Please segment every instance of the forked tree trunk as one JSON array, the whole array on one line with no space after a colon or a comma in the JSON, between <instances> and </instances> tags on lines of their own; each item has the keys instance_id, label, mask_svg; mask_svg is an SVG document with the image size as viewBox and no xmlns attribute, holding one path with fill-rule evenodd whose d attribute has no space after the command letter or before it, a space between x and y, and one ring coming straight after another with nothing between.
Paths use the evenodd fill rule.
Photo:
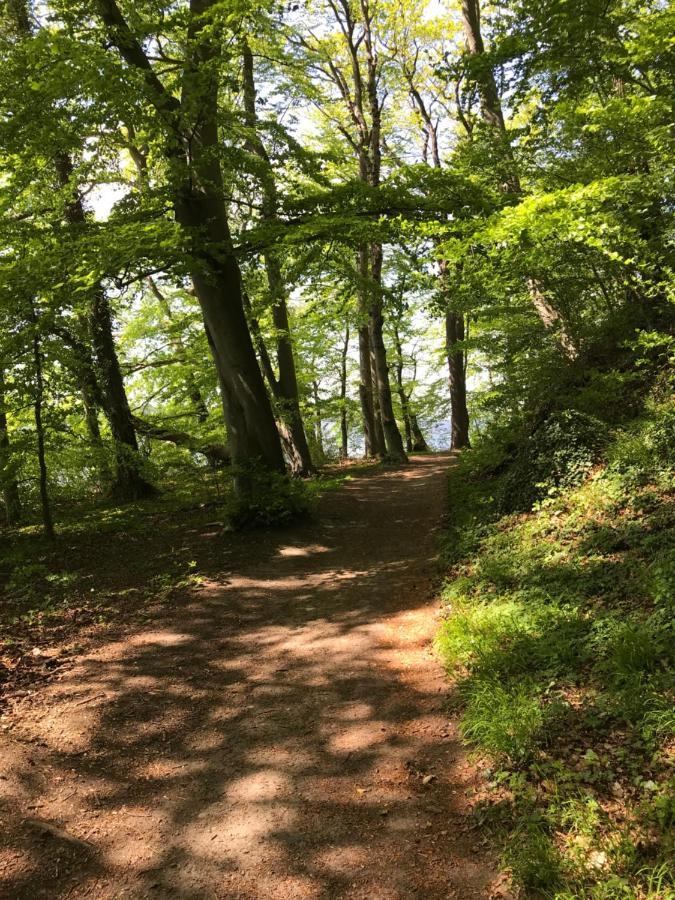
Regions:
<instances>
[{"instance_id":1,"label":"forked tree trunk","mask_svg":"<svg viewBox=\"0 0 675 900\"><path fill-rule=\"evenodd\" d=\"M11 445L8 428L4 371L0 365L0 464L7 470L7 474L3 481L3 486L2 490L6 522L9 526L17 524L21 517L21 503L18 483L11 464Z\"/></svg>"}]
</instances>

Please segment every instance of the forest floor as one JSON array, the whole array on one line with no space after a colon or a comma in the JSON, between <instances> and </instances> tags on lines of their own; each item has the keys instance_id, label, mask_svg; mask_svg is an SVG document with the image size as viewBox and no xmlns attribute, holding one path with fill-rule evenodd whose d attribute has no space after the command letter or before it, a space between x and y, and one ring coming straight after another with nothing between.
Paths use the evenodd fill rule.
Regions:
<instances>
[{"instance_id":1,"label":"forest floor","mask_svg":"<svg viewBox=\"0 0 675 900\"><path fill-rule=\"evenodd\" d=\"M59 662L58 648L36 647L36 658L56 659L51 676L14 697L0 720L0 896L11 898L252 898L361 898L389 900L503 897L491 851L473 825L470 808L482 774L467 758L448 708L452 692L430 642L438 627L436 531L444 511L448 455L416 457L406 469L364 471L321 499L315 520L288 530L224 535L207 522L176 538L162 552L194 556L198 578L162 595L143 617L100 626L92 619L87 647ZM141 574L143 554L150 572L159 551L157 531L150 523L146 543L137 535L135 551L108 538L100 554L119 553L117 567L131 579ZM210 548L202 560L199 545Z\"/></svg>"}]
</instances>

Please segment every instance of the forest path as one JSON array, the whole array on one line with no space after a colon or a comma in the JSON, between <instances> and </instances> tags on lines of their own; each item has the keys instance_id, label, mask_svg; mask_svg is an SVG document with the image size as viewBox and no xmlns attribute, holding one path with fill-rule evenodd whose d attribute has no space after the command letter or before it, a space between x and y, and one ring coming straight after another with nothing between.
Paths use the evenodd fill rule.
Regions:
<instances>
[{"instance_id":1,"label":"forest path","mask_svg":"<svg viewBox=\"0 0 675 900\"><path fill-rule=\"evenodd\" d=\"M0 741L0 896L10 898L151 898L283 900L287 898L362 898L386 900L489 897L492 871L469 829L465 804L476 779L444 710L446 678L429 645L439 621L433 594L435 531L443 512L449 456L415 457L405 469L364 473L322 498L319 521L290 530L227 537L227 576L203 584L161 611L146 625L129 630L84 656L58 681L17 706Z\"/></svg>"}]
</instances>

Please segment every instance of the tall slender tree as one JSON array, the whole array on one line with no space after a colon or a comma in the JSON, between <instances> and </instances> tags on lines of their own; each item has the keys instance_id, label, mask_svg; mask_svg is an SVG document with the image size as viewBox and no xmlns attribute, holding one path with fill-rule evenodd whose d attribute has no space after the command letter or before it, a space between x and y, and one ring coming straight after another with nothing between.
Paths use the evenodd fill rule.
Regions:
<instances>
[{"instance_id":1,"label":"tall slender tree","mask_svg":"<svg viewBox=\"0 0 675 900\"><path fill-rule=\"evenodd\" d=\"M314 469L301 415L297 376L287 303L287 292L284 284L282 270L278 254L272 249L267 249L263 254L267 280L271 301L272 320L274 324L278 375L269 367L264 367L282 425L287 435L287 447L291 471L296 475L309 475ZM248 129L247 148L262 162L259 181L262 194L262 218L265 223L275 223L278 215L278 199L274 171L265 144L260 135L256 104L256 90L253 55L249 45L245 40L242 51L242 67L245 122Z\"/></svg>"}]
</instances>

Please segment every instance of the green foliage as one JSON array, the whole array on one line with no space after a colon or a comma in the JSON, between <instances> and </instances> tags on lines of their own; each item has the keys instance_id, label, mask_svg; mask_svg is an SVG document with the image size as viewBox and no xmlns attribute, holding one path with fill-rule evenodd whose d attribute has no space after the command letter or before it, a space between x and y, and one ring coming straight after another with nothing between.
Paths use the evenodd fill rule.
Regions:
<instances>
[{"instance_id":1,"label":"green foliage","mask_svg":"<svg viewBox=\"0 0 675 900\"><path fill-rule=\"evenodd\" d=\"M438 648L458 682L464 737L494 759L498 774L491 783L505 849L504 858L515 881L530 895L548 897L665 897L675 883L675 872L669 867L671 807L666 750L675 735L674 703L675 523L671 495L675 456L671 451L673 402L649 400L642 416L621 426L606 445L607 465L590 469L590 460L572 474L572 482L527 515L503 515L498 509L503 493L494 487L510 477L505 440L467 453L450 477L451 515L471 532L457 543L452 531L448 540L457 545L445 594L447 617L438 636ZM551 454L551 470L568 459L558 427L580 421L576 415L555 417L554 439L537 442L532 465ZM597 433L597 421L583 414L572 459L590 443ZM503 785L509 785L510 807L503 807ZM484 802L489 812L492 797L489 789Z\"/></svg>"},{"instance_id":2,"label":"green foliage","mask_svg":"<svg viewBox=\"0 0 675 900\"><path fill-rule=\"evenodd\" d=\"M499 507L504 512L529 509L536 501L552 494L558 489L570 487L580 483L599 459L607 437L605 425L598 419L587 414L570 410L566 410L547 417L522 444L502 483Z\"/></svg>"},{"instance_id":3,"label":"green foliage","mask_svg":"<svg viewBox=\"0 0 675 900\"><path fill-rule=\"evenodd\" d=\"M279 527L308 516L311 511L311 501L310 494L303 481L254 466L234 472L234 477L242 480L243 484L241 490L232 494L226 506L226 518L231 527L238 529L246 529L260 527Z\"/></svg>"}]
</instances>

